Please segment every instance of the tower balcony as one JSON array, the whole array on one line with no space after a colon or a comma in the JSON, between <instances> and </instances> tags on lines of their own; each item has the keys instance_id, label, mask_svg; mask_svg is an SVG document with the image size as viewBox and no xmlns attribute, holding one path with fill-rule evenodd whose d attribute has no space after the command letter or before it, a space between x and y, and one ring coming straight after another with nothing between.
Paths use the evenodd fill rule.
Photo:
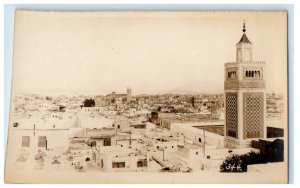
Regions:
<instances>
[{"instance_id":1,"label":"tower balcony","mask_svg":"<svg viewBox=\"0 0 300 188\"><path fill-rule=\"evenodd\" d=\"M265 89L266 87L266 82L263 80L245 80L240 81L240 80L228 80L224 82L224 88L225 90L236 89L250 89L248 88L257 89Z\"/></svg>"},{"instance_id":2,"label":"tower balcony","mask_svg":"<svg viewBox=\"0 0 300 188\"><path fill-rule=\"evenodd\" d=\"M265 61L239 61L237 62L231 62L225 63L225 66L228 67L237 66L239 64L245 64L249 65L249 64L264 65L265 63Z\"/></svg>"}]
</instances>

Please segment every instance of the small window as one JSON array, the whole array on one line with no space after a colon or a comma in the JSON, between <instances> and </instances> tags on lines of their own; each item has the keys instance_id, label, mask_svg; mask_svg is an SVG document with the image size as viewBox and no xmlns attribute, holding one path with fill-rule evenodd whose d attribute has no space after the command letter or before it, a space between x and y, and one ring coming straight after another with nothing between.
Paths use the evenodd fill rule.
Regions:
<instances>
[{"instance_id":1,"label":"small window","mask_svg":"<svg viewBox=\"0 0 300 188\"><path fill-rule=\"evenodd\" d=\"M125 162L113 162L112 164L112 168L125 168Z\"/></svg>"},{"instance_id":2,"label":"small window","mask_svg":"<svg viewBox=\"0 0 300 188\"><path fill-rule=\"evenodd\" d=\"M137 161L137 167L147 167L147 159L141 159Z\"/></svg>"},{"instance_id":3,"label":"small window","mask_svg":"<svg viewBox=\"0 0 300 188\"><path fill-rule=\"evenodd\" d=\"M198 155L198 152L196 152L196 155Z\"/></svg>"},{"instance_id":4,"label":"small window","mask_svg":"<svg viewBox=\"0 0 300 188\"><path fill-rule=\"evenodd\" d=\"M46 137L47 136L39 136L38 139L38 147L46 147L47 142Z\"/></svg>"},{"instance_id":5,"label":"small window","mask_svg":"<svg viewBox=\"0 0 300 188\"><path fill-rule=\"evenodd\" d=\"M22 147L30 147L30 136L22 136Z\"/></svg>"},{"instance_id":6,"label":"small window","mask_svg":"<svg viewBox=\"0 0 300 188\"><path fill-rule=\"evenodd\" d=\"M96 141L92 141L91 143L91 147L96 147Z\"/></svg>"},{"instance_id":7,"label":"small window","mask_svg":"<svg viewBox=\"0 0 300 188\"><path fill-rule=\"evenodd\" d=\"M198 140L201 144L202 141L200 137Z\"/></svg>"},{"instance_id":8,"label":"small window","mask_svg":"<svg viewBox=\"0 0 300 188\"><path fill-rule=\"evenodd\" d=\"M208 154L207 159L210 159L210 155L209 156Z\"/></svg>"},{"instance_id":9,"label":"small window","mask_svg":"<svg viewBox=\"0 0 300 188\"><path fill-rule=\"evenodd\" d=\"M159 146L155 147L158 149L159 149Z\"/></svg>"},{"instance_id":10,"label":"small window","mask_svg":"<svg viewBox=\"0 0 300 188\"><path fill-rule=\"evenodd\" d=\"M103 145L106 146L111 146L111 140L107 139L104 139L104 141Z\"/></svg>"}]
</instances>

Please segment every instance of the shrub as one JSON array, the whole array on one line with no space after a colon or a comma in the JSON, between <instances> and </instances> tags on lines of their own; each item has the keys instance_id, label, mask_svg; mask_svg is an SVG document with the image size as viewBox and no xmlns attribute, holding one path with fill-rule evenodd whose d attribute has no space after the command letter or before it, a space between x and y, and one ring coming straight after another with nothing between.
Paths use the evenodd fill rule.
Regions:
<instances>
[{"instance_id":1,"label":"shrub","mask_svg":"<svg viewBox=\"0 0 300 188\"><path fill-rule=\"evenodd\" d=\"M220 172L247 172L247 165L252 164L261 164L269 162L266 156L266 155L254 152L254 151L249 152L249 153L241 155L233 154L227 157L223 162L220 167Z\"/></svg>"}]
</instances>

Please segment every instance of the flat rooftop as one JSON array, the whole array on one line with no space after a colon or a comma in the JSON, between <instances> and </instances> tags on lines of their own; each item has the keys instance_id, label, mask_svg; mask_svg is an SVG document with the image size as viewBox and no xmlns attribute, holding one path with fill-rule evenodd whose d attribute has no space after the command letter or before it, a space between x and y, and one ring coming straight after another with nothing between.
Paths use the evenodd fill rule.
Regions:
<instances>
[{"instance_id":1,"label":"flat rooftop","mask_svg":"<svg viewBox=\"0 0 300 188\"><path fill-rule=\"evenodd\" d=\"M224 136L224 125L211 125L207 126L193 126L193 127L206 131L217 134L223 136Z\"/></svg>"},{"instance_id":2,"label":"flat rooftop","mask_svg":"<svg viewBox=\"0 0 300 188\"><path fill-rule=\"evenodd\" d=\"M207 126L193 126L193 127L209 132L214 133L219 135L224 136L224 125L211 125ZM272 138L283 137L284 135L284 130L280 128L272 127L267 126L267 138Z\"/></svg>"}]
</instances>

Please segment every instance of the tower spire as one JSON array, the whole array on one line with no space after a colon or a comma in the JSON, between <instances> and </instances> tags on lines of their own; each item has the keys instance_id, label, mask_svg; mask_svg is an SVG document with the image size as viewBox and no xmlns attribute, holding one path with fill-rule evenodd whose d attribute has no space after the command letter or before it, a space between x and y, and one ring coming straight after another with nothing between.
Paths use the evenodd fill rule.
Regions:
<instances>
[{"instance_id":1,"label":"tower spire","mask_svg":"<svg viewBox=\"0 0 300 188\"><path fill-rule=\"evenodd\" d=\"M243 26L243 30L242 28L243 33L242 37L238 43L238 44L241 43L251 43L247 36L246 35L246 28L245 21L244 19Z\"/></svg>"},{"instance_id":2,"label":"tower spire","mask_svg":"<svg viewBox=\"0 0 300 188\"><path fill-rule=\"evenodd\" d=\"M246 31L245 21L244 19L243 26L243 30L242 30L244 34Z\"/></svg>"}]
</instances>

